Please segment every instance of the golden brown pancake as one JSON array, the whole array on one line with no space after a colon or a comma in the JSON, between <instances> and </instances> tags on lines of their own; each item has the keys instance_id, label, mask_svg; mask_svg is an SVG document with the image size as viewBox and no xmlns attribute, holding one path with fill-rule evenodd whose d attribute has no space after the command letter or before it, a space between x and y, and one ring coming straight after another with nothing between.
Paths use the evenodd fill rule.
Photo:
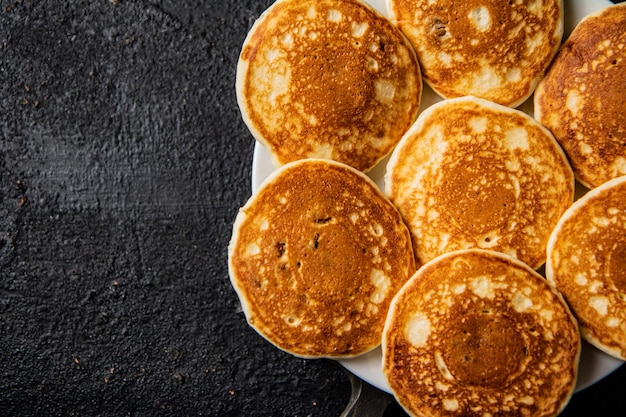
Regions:
<instances>
[{"instance_id":1,"label":"golden brown pancake","mask_svg":"<svg viewBox=\"0 0 626 417\"><path fill-rule=\"evenodd\" d=\"M559 52L542 82L538 86L534 100L536 118L551 131L563 147L571 163L577 178L581 183L590 188L596 187L613 178L626 174L626 73L626 4L610 6L583 19L575 28Z\"/></svg>"},{"instance_id":2,"label":"golden brown pancake","mask_svg":"<svg viewBox=\"0 0 626 417\"><path fill-rule=\"evenodd\" d=\"M580 351L580 338L575 320L562 298L541 276L524 264L510 257L496 252L474 249L445 254L420 268L395 297L390 308L383 335L383 372L398 402L411 414L417 416L555 416L565 407L575 388Z\"/></svg>"},{"instance_id":3,"label":"golden brown pancake","mask_svg":"<svg viewBox=\"0 0 626 417\"><path fill-rule=\"evenodd\" d=\"M563 0L532 1L474 0L461 1L451 0L387 0L390 17L408 37L417 52L424 79L438 94L445 98L473 95L512 107L518 106L528 98L543 75L561 42L563 31Z\"/></svg>"},{"instance_id":4,"label":"golden brown pancake","mask_svg":"<svg viewBox=\"0 0 626 417\"><path fill-rule=\"evenodd\" d=\"M369 170L389 153L415 118L420 104L422 84L418 61L410 43L390 21L365 4L355 0L278 0L258 19L245 40L238 63L236 84L237 96L243 119L256 139L268 148L276 166L302 158L326 158L345 163L363 171Z\"/></svg>"},{"instance_id":5,"label":"golden brown pancake","mask_svg":"<svg viewBox=\"0 0 626 417\"><path fill-rule=\"evenodd\" d=\"M390 300L416 269L408 231L396 209L365 174L344 164L322 159L307 159L286 164L269 177L240 211L233 226L233 234L229 249L229 270L232 283L237 292L249 324L263 336L281 349L301 357L351 357L367 352L380 344L382 330Z\"/></svg>"},{"instance_id":6,"label":"golden brown pancake","mask_svg":"<svg viewBox=\"0 0 626 417\"><path fill-rule=\"evenodd\" d=\"M550 132L525 113L481 99L465 97L445 100L434 105L422 113L392 153L385 177L386 193L399 209L412 234L414 250L419 263L424 263L443 253L458 249L475 248L489 249L505 253L521 260L536 269L545 262L545 249L550 233L567 207L573 202L574 178L565 156Z\"/></svg>"},{"instance_id":7,"label":"golden brown pancake","mask_svg":"<svg viewBox=\"0 0 626 417\"><path fill-rule=\"evenodd\" d=\"M587 341L609 354L626 361L626 177L618 177L592 190L571 206L565 213L552 234L547 249L548 257L546 265L546 274L548 281L562 293L579 322L581 334Z\"/></svg>"}]
</instances>

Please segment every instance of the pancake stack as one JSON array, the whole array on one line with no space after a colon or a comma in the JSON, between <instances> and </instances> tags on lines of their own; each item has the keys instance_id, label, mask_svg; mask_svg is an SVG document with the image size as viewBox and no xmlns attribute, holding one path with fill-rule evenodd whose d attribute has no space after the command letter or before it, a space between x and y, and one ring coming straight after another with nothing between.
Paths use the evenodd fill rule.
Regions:
<instances>
[{"instance_id":1,"label":"pancake stack","mask_svg":"<svg viewBox=\"0 0 626 417\"><path fill-rule=\"evenodd\" d=\"M244 42L237 67L236 92L243 119L255 138L270 151L275 166L305 158L328 158L344 163L363 171L368 171L390 152L414 120L420 105L422 85L419 64L410 43L390 21L365 4L355 0L277 0L255 23Z\"/></svg>"},{"instance_id":2,"label":"pancake stack","mask_svg":"<svg viewBox=\"0 0 626 417\"><path fill-rule=\"evenodd\" d=\"M389 161L385 179L387 195L398 208L411 231L415 253L420 265L446 252L470 248L488 249L502 252L521 260L535 269L544 264L546 246L550 233L567 207L574 201L574 176L564 154L550 132L525 113L478 98L464 97L442 101L432 106L422 113L394 151Z\"/></svg>"},{"instance_id":3,"label":"pancake stack","mask_svg":"<svg viewBox=\"0 0 626 417\"><path fill-rule=\"evenodd\" d=\"M390 17L406 35L413 45L418 56L425 81L440 95L445 98L473 95L516 108L530 96L560 46L563 34L563 0L530 1L474 0L461 1L449 0L387 0Z\"/></svg>"},{"instance_id":4,"label":"pancake stack","mask_svg":"<svg viewBox=\"0 0 626 417\"><path fill-rule=\"evenodd\" d=\"M323 357L341 358L358 356L380 345L383 326L391 299L416 269L409 234L398 212L366 175L347 165L328 160L307 159L286 164L273 173L253 195L237 216L229 249L229 274L249 324L263 336L278 347L296 356L312 358Z\"/></svg>"},{"instance_id":5,"label":"pancake stack","mask_svg":"<svg viewBox=\"0 0 626 417\"><path fill-rule=\"evenodd\" d=\"M448 253L437 258L420 268L393 300L383 334L383 372L397 400L413 416L555 416L565 407L575 388L580 351L580 338L575 320L561 296L538 274L526 265L508 256L494 252L475 249Z\"/></svg>"},{"instance_id":6,"label":"pancake stack","mask_svg":"<svg viewBox=\"0 0 626 417\"><path fill-rule=\"evenodd\" d=\"M592 190L571 206L561 218L550 239L547 250L546 276L549 282L562 293L579 322L582 337L603 351L622 360L626 360L626 177L620 177L609 181Z\"/></svg>"},{"instance_id":7,"label":"pancake stack","mask_svg":"<svg viewBox=\"0 0 626 417\"><path fill-rule=\"evenodd\" d=\"M555 58L546 76L538 86L535 96L535 117L552 132L567 154L579 182L590 188L596 187L613 178L626 174L626 62L626 3L608 7L583 19L575 28Z\"/></svg>"}]
</instances>

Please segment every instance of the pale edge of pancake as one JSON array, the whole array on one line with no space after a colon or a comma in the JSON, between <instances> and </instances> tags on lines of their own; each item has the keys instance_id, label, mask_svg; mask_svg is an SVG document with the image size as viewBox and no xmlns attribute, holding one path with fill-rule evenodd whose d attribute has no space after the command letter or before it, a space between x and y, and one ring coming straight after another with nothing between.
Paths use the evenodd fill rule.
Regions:
<instances>
[{"instance_id":1,"label":"pale edge of pancake","mask_svg":"<svg viewBox=\"0 0 626 417\"><path fill-rule=\"evenodd\" d=\"M533 95L540 83L549 67L550 64L558 52L561 46L561 42L557 42L551 53L550 58L545 64L543 70L529 83L529 89L525 95L520 97L517 101L507 104L506 107L516 108L520 106ZM562 39L564 31L565 13L564 0L558 0L559 6L559 19L555 35ZM394 0L385 0L388 18L393 22L398 20L393 5ZM431 83L429 79L422 77L423 81L439 96L444 99L448 98Z\"/></svg>"},{"instance_id":2,"label":"pale edge of pancake","mask_svg":"<svg viewBox=\"0 0 626 417\"><path fill-rule=\"evenodd\" d=\"M321 162L350 170L372 186L373 190L378 193L381 198L387 199L373 180L362 172L346 164L331 160L315 158L311 158L294 161L286 164L273 171L259 186L256 191L248 200L244 206L240 208L233 223L231 239L229 243L227 252L228 260L228 272L230 282L238 297L243 312L247 322L255 331L271 344L281 350L288 353L293 356L308 359L318 359L322 356L311 356L296 354L282 348L251 324L249 318L252 314L252 308L249 302L244 289L240 287L235 277L235 268L231 261L233 252L239 237L238 231L247 218L245 212L246 208L253 204L257 195L261 193L265 187L270 185L278 178L283 175L284 171L290 170L297 165L317 162ZM332 356L332 359L347 359L363 355L368 352L361 352L354 355ZM371 347L370 351L375 349L380 345Z\"/></svg>"},{"instance_id":3,"label":"pale edge of pancake","mask_svg":"<svg viewBox=\"0 0 626 417\"><path fill-rule=\"evenodd\" d=\"M269 145L264 139L262 134L256 127L249 115L250 111L248 107L246 97L244 92L246 83L247 75L250 65L250 61L242 59L242 54L244 50L244 46L250 43L257 30L274 7L278 4L290 0L278 0L271 5L257 18L247 34L242 44L238 58L236 70L235 88L237 101L240 111L241 116L245 124L248 128L254 139L269 150ZM272 151L267 153L270 154L272 164L276 169L282 165Z\"/></svg>"},{"instance_id":4,"label":"pale edge of pancake","mask_svg":"<svg viewBox=\"0 0 626 417\"><path fill-rule=\"evenodd\" d=\"M256 141L268 149L271 158L271 162L274 167L278 168L283 165L275 154L271 151L271 147L253 122L249 115L250 111L248 107L246 98L244 93L248 70L250 66L250 62L241 58L245 45L249 44L258 28L264 21L267 16L277 4L288 3L294 0L277 0L271 5L257 18L244 39L237 63L235 86L237 103L240 109L240 113L245 124ZM380 18L389 21L390 25L395 26L389 19L363 0L352 0L370 10ZM404 40L411 54L415 55L414 49L411 43L405 35L398 29L399 34ZM423 78L418 64L418 76L420 97L423 91ZM392 152L393 147L387 155L381 155L378 161L379 162Z\"/></svg>"},{"instance_id":5,"label":"pale edge of pancake","mask_svg":"<svg viewBox=\"0 0 626 417\"><path fill-rule=\"evenodd\" d=\"M545 268L546 281L558 291L554 277L554 268L551 254L558 242L559 235L565 224L576 217L578 211L584 207L588 201L604 193L605 190L626 183L626 176L621 176L608 181L600 186L593 189L588 192L569 207L562 216L551 234L547 246L547 258ZM581 335L584 339L597 348L611 356L626 361L626 357L622 356L620 351L611 348L592 336L586 327L579 325Z\"/></svg>"},{"instance_id":6,"label":"pale edge of pancake","mask_svg":"<svg viewBox=\"0 0 626 417\"><path fill-rule=\"evenodd\" d=\"M521 261L508 255L498 252L481 249L464 249L443 254L423 265L405 284L396 294L391 302L383 330L382 347L382 371L386 378L385 372L386 354L386 335L394 325L394 318L397 314L398 305L400 300L411 290L412 282L419 278L420 270L429 268L443 259L469 253L489 253L498 258L516 265L542 280L545 280L539 273ZM578 376L582 345L579 337L576 357L573 360L574 375L569 395L563 401L557 413L557 415L563 411L568 404L574 392ZM557 298L567 312L574 325L578 328L578 323L569 306L562 295L548 282L550 290Z\"/></svg>"}]
</instances>

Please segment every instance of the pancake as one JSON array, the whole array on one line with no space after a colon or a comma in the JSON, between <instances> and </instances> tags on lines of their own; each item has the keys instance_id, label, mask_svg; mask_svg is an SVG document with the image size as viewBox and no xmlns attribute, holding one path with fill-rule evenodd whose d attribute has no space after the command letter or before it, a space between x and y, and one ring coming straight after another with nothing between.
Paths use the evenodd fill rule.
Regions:
<instances>
[{"instance_id":1,"label":"pancake","mask_svg":"<svg viewBox=\"0 0 626 417\"><path fill-rule=\"evenodd\" d=\"M544 79L538 86L534 99L535 117L552 132L567 154L579 182L590 188L596 187L613 178L626 174L626 62L626 4L610 6L583 19L575 28L555 58Z\"/></svg>"},{"instance_id":2,"label":"pancake","mask_svg":"<svg viewBox=\"0 0 626 417\"><path fill-rule=\"evenodd\" d=\"M529 97L557 51L563 36L563 0L528 1L476 0L461 1L449 0L387 0L390 17L407 36L416 50L425 81L442 97L449 98L471 95L487 99L508 106L517 107Z\"/></svg>"},{"instance_id":3,"label":"pancake","mask_svg":"<svg viewBox=\"0 0 626 417\"><path fill-rule=\"evenodd\" d=\"M574 178L565 156L550 132L525 113L472 96L445 100L432 106L421 114L393 152L388 164L385 179L387 195L399 209L412 234L414 250L419 263L424 263L446 252L460 249L475 248L489 249L502 252L521 260L536 269L544 263L546 246L550 233L564 211L573 202Z\"/></svg>"},{"instance_id":4,"label":"pancake","mask_svg":"<svg viewBox=\"0 0 626 417\"><path fill-rule=\"evenodd\" d=\"M609 181L592 190L576 202L565 213L552 234L547 249L546 277L563 295L579 322L581 335L589 342L610 355L626 361L626 177L620 177Z\"/></svg>"},{"instance_id":5,"label":"pancake","mask_svg":"<svg viewBox=\"0 0 626 417\"><path fill-rule=\"evenodd\" d=\"M229 270L231 282L237 292L249 324L263 336L278 347L296 356L309 358L322 357L340 358L357 356L380 345L382 330L391 299L416 269L408 231L396 209L365 174L344 164L323 159L306 159L284 165L268 178L240 211L234 223L232 240L229 246Z\"/></svg>"},{"instance_id":6,"label":"pancake","mask_svg":"<svg viewBox=\"0 0 626 417\"><path fill-rule=\"evenodd\" d=\"M270 151L275 166L305 158L328 158L344 163L363 171L368 171L390 152L416 117L421 98L422 84L418 61L409 42L391 22L367 5L355 0L277 0L255 23L244 42L237 67L236 92L243 119L254 137Z\"/></svg>"},{"instance_id":7,"label":"pancake","mask_svg":"<svg viewBox=\"0 0 626 417\"><path fill-rule=\"evenodd\" d=\"M392 301L383 335L383 372L398 402L411 414L417 416L555 416L565 407L574 390L580 354L580 338L575 320L561 296L537 273L521 262L497 252L474 249L449 253L435 259L424 266L409 280Z\"/></svg>"}]
</instances>

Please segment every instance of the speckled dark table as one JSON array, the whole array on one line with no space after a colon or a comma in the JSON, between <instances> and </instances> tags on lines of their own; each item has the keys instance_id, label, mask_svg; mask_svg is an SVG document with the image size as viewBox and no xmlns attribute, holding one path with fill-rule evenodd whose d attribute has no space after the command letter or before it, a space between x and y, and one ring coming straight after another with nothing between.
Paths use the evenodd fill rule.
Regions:
<instances>
[{"instance_id":1,"label":"speckled dark table","mask_svg":"<svg viewBox=\"0 0 626 417\"><path fill-rule=\"evenodd\" d=\"M0 416L339 416L350 396L350 381L333 361L296 359L272 347L247 326L227 277L226 250L235 214L249 196L253 140L240 119L234 92L235 67L240 46L251 24L271 1L174 1L80 1L0 0ZM626 410L626 369L621 368L603 381L576 395L564 415L619 415L610 410ZM384 415L391 416L397 408L391 407Z\"/></svg>"}]
</instances>

